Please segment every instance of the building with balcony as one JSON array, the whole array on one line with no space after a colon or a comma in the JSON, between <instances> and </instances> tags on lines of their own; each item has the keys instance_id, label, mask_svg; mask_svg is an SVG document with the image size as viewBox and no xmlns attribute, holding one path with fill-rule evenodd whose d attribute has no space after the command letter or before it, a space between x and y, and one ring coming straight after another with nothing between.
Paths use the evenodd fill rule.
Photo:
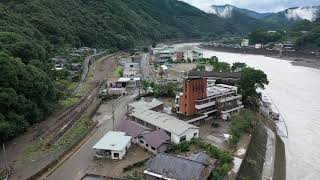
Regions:
<instances>
[{"instance_id":1,"label":"building with balcony","mask_svg":"<svg viewBox=\"0 0 320 180\"><path fill-rule=\"evenodd\" d=\"M243 107L241 100L242 96L237 93L237 87L221 84L216 84L215 80L199 77L188 77L184 83L184 92L177 94L175 103L176 110L177 112L186 116L199 116L199 118L193 119L191 123L198 120L207 119L208 117L217 116L224 120L228 120L232 114L240 111Z\"/></svg>"}]
</instances>

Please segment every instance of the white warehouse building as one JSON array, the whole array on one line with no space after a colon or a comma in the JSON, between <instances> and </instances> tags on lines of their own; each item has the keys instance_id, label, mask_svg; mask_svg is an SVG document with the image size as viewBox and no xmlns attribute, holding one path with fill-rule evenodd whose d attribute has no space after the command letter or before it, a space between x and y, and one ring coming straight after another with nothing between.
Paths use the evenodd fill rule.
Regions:
<instances>
[{"instance_id":1,"label":"white warehouse building","mask_svg":"<svg viewBox=\"0 0 320 180\"><path fill-rule=\"evenodd\" d=\"M173 143L177 144L183 141L189 141L193 138L198 138L199 136L199 128L186 122L185 122L167 114L150 110L143 110L135 109L131 115L130 115L133 121L135 121L147 127L155 130L159 129L163 130L169 134Z\"/></svg>"}]
</instances>

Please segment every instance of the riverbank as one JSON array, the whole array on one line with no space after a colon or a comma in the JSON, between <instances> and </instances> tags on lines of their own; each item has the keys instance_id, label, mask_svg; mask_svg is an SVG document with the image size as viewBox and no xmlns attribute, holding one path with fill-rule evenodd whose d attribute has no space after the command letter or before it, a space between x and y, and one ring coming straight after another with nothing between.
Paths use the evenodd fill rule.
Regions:
<instances>
[{"instance_id":1,"label":"riverbank","mask_svg":"<svg viewBox=\"0 0 320 180\"><path fill-rule=\"evenodd\" d=\"M203 45L199 45L200 48L214 51L225 52L241 54L262 55L268 57L291 61L291 65L309 67L313 68L320 69L320 57L317 57L316 54L301 52L290 52L286 51L282 52L282 56L279 56L279 51L272 50L256 49L247 49L227 47L207 46Z\"/></svg>"}]
</instances>

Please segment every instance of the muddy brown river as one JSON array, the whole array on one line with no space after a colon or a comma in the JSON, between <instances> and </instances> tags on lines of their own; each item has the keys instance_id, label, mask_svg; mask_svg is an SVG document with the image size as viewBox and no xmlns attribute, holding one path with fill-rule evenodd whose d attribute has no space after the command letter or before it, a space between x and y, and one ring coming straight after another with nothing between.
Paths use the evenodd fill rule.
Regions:
<instances>
[{"instance_id":1,"label":"muddy brown river","mask_svg":"<svg viewBox=\"0 0 320 180\"><path fill-rule=\"evenodd\" d=\"M266 88L264 92L270 97L286 121L289 137L283 139L286 146L287 174L286 176L288 180L313 180L320 179L320 70L317 69L299 66L293 66L290 61L273 58L257 55L249 55L221 52L217 52L210 50L200 49L204 53L204 57L208 58L216 55L220 61L224 61L229 63L238 62L245 62L250 66L263 70L268 76L270 83Z\"/></svg>"}]
</instances>

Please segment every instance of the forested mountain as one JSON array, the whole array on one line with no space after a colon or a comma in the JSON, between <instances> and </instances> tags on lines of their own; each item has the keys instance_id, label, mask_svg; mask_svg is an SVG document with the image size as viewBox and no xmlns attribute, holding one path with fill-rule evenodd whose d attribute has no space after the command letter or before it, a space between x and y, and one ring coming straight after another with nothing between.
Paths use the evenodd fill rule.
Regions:
<instances>
[{"instance_id":1,"label":"forested mountain","mask_svg":"<svg viewBox=\"0 0 320 180\"><path fill-rule=\"evenodd\" d=\"M294 26L292 29L293 31L295 30L299 30L306 31L306 33L299 36L296 41L296 46L301 49L314 50L320 51L320 18L318 18L318 19L311 23L306 23Z\"/></svg>"},{"instance_id":2,"label":"forested mountain","mask_svg":"<svg viewBox=\"0 0 320 180\"><path fill-rule=\"evenodd\" d=\"M210 8L209 12L217 15L224 18L226 17L230 17L236 14L232 14L235 12L239 12L252 18L258 19L262 19L273 14L274 13L259 13L251 10L240 8L237 7L232 5L227 4L225 5L212 5Z\"/></svg>"}]
</instances>

